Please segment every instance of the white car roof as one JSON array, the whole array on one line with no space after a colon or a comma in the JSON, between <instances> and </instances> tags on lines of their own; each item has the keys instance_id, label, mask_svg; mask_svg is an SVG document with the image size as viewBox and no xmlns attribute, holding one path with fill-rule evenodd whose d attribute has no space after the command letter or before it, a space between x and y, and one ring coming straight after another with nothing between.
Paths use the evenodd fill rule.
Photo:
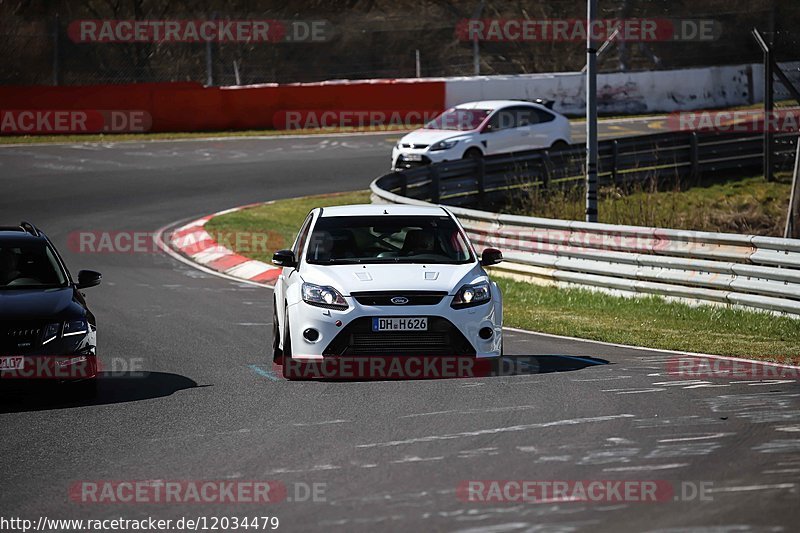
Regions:
<instances>
[{"instance_id":1,"label":"white car roof","mask_svg":"<svg viewBox=\"0 0 800 533\"><path fill-rule=\"evenodd\" d=\"M388 204L355 204L353 205L347 205L322 208L322 217L351 216L372 216L386 214L404 216L438 216L447 215L447 213L443 208L436 206L420 206Z\"/></svg>"},{"instance_id":2,"label":"white car roof","mask_svg":"<svg viewBox=\"0 0 800 533\"><path fill-rule=\"evenodd\" d=\"M543 109L547 109L545 106L532 102L520 100L487 100L485 101L466 102L455 106L456 109L489 109L494 110L512 106L527 105Z\"/></svg>"}]
</instances>

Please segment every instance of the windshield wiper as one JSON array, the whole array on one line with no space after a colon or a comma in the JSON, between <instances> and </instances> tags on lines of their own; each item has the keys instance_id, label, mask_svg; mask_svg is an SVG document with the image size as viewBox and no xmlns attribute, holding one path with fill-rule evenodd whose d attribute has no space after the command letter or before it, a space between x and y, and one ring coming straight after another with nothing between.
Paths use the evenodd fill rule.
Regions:
<instances>
[{"instance_id":1,"label":"windshield wiper","mask_svg":"<svg viewBox=\"0 0 800 533\"><path fill-rule=\"evenodd\" d=\"M359 263L363 262L363 258L339 258L335 259L332 259L328 261L329 264L346 263Z\"/></svg>"}]
</instances>

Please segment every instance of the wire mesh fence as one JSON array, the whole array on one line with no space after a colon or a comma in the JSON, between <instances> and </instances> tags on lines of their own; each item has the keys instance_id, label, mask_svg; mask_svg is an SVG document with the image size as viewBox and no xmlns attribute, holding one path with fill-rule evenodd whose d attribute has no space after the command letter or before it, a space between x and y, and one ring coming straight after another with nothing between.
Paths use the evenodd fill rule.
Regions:
<instances>
[{"instance_id":1,"label":"wire mesh fence","mask_svg":"<svg viewBox=\"0 0 800 533\"><path fill-rule=\"evenodd\" d=\"M585 0L558 0L536 4L519 0L420 0L349 0L339 3L309 0L257 2L228 0L210 0L198 3L169 0L132 0L124 3L107 0L57 0L49 3L23 2L11 4L0 2L0 45L3 51L0 84L85 84L178 81L193 81L218 85L303 82L339 79L415 77L418 71L424 77L578 71L585 65L585 43L578 39L481 39L476 43L460 35L457 28L470 20L575 20L585 17ZM747 32L755 25L775 38L779 61L797 59L800 4L767 0L705 0L665 2L658 0L620 0L603 2L600 16L606 19L712 19L719 29L718 35L708 42L665 40L631 42L612 38L599 58L601 71L632 71L753 62L760 61L760 53ZM323 39L299 39L264 42L84 41L75 38L75 23L89 20L97 21L242 20L299 21L326 21L329 31Z\"/></svg>"}]
</instances>

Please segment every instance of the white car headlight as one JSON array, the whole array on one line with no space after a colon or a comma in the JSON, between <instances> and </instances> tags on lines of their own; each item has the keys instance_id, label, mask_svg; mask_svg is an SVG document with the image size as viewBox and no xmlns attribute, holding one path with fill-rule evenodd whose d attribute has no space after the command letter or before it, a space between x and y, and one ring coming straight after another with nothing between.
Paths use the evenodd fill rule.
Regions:
<instances>
[{"instance_id":1,"label":"white car headlight","mask_svg":"<svg viewBox=\"0 0 800 533\"><path fill-rule=\"evenodd\" d=\"M447 150L453 148L460 140L444 140L438 142L434 144L430 147L430 151L436 151Z\"/></svg>"},{"instance_id":2,"label":"white car headlight","mask_svg":"<svg viewBox=\"0 0 800 533\"><path fill-rule=\"evenodd\" d=\"M462 308L476 306L485 303L491 299L491 293L489 283L485 281L474 284L462 286L454 297L450 307L457 308Z\"/></svg>"},{"instance_id":3,"label":"white car headlight","mask_svg":"<svg viewBox=\"0 0 800 533\"><path fill-rule=\"evenodd\" d=\"M303 283L302 288L302 297L305 302L311 305L332 309L347 309L348 305L339 291L332 287L328 286L321 286L309 283Z\"/></svg>"}]
</instances>

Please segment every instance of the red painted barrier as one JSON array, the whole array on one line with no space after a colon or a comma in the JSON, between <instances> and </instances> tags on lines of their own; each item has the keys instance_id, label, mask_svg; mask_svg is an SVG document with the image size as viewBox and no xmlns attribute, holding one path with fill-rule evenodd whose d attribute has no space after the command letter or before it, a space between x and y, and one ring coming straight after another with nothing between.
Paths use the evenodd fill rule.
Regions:
<instances>
[{"instance_id":1,"label":"red painted barrier","mask_svg":"<svg viewBox=\"0 0 800 533\"><path fill-rule=\"evenodd\" d=\"M292 110L343 111L371 110L392 111L403 117L410 113L421 114L443 109L445 105L445 81L388 80L369 80L283 85L272 84L234 87L206 87L192 82L50 87L46 86L0 86L0 113L24 110L135 110L147 112L152 119L152 132L183 131L213 131L275 128L274 117L281 112Z\"/></svg>"}]
</instances>

